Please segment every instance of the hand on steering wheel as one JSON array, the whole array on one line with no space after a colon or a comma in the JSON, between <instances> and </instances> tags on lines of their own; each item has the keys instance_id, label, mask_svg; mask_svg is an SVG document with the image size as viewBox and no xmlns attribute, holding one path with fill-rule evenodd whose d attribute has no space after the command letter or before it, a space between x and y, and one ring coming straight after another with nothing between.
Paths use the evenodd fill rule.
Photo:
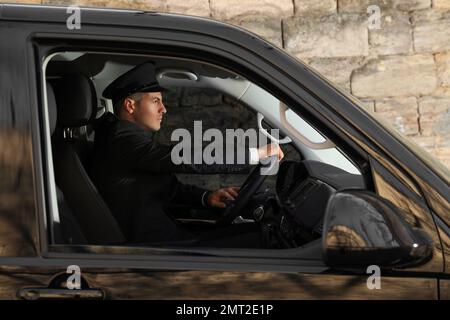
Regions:
<instances>
[{"instance_id":1,"label":"hand on steering wheel","mask_svg":"<svg viewBox=\"0 0 450 320\"><path fill-rule=\"evenodd\" d=\"M218 219L217 224L228 224L232 222L235 218L242 214L241 210L242 211L251 199L252 195L258 190L273 168L278 162L278 156L271 156L266 159L255 166L240 189L240 190L236 198L233 202L229 202L222 216Z\"/></svg>"}]
</instances>

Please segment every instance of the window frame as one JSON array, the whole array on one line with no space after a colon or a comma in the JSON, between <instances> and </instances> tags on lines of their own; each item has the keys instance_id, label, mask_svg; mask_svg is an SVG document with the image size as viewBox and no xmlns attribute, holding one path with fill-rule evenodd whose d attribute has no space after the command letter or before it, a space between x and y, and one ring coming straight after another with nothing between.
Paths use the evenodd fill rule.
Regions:
<instances>
[{"instance_id":1,"label":"window frame","mask_svg":"<svg viewBox=\"0 0 450 320\"><path fill-rule=\"evenodd\" d=\"M104 37L92 36L94 37L80 36L74 36L66 34L57 33L51 34L46 33L45 35L39 34L35 34L32 41L36 55L35 58L37 74L36 78L39 85L38 90L41 94L44 89L44 76L41 63L39 63L43 58L56 51L95 51L89 47L93 45L90 41L97 39L97 40L104 39ZM50 249L56 245L51 245L49 241L47 218L48 215L45 214L48 203L46 203L49 199L43 199L42 207L42 214L39 215L41 233L41 250L42 256L47 257L62 258L60 257L75 258L80 258L84 257L89 259L93 258L98 259L99 255L97 254L75 253L59 252L55 252ZM312 263L317 270L324 270L325 267L322 261L318 260L313 261L306 259L300 260L293 258L282 259L283 263L280 264L279 258L277 256L275 260L268 257L261 256L260 258L249 259L255 262L259 261L264 264L261 267L267 263L270 265L276 265L289 267L293 267L298 269L302 267L301 261L304 265L304 266L310 269ZM127 42L129 46L130 53L133 53L133 49L142 43L146 44L158 42L153 39L136 37L132 39L128 37ZM107 260L124 260L133 261L137 258L140 262L143 256L135 255L108 255L102 256ZM274 84L274 78L271 78L273 87L282 92L281 95L275 94L266 87L261 86L266 90L278 98L283 101L292 100L292 98L281 91L283 88L279 80L278 84ZM322 116L322 119L318 120L321 124L326 123L328 128L330 127L335 129L329 132L334 132L333 136L340 137L338 140L345 141L342 138L343 133L337 130L337 127L330 121ZM368 164L367 160L367 156L360 147L350 141L347 141L346 145L350 144L352 149L360 156L362 160ZM206 262L203 255L194 255L190 257L196 261L202 261L205 263L210 263L211 259L216 260L215 258L207 255ZM221 57L221 55L217 53L217 48L213 48L205 44L204 43L201 49L205 50L204 54L212 54L208 51L216 51L217 57ZM64 44L46 46L45 42L49 40L52 41L60 41L63 36L64 38ZM57 196L53 193L52 195L52 187L49 191L49 184L45 183L46 188L45 193L46 198ZM171 250L167 249L162 249L168 254L157 255L156 258L160 257L163 260L170 256ZM242 257L231 258L234 263L246 263ZM46 119L44 134L45 135L49 136L49 128L48 119ZM42 140L42 144L48 157L48 150L49 149L48 142ZM44 165L48 168L49 162L41 159L42 163L40 163L41 169ZM177 45L188 44L183 40L177 39ZM152 256L145 256L144 261L145 259L154 260L155 256L151 255ZM43 175L41 178L48 182L48 176ZM226 51L218 52L222 53L222 60L226 55ZM262 85L257 80L248 78L250 81L254 81L260 85ZM127 50L121 49L118 48L117 52L123 51L128 53ZM182 254L182 260L185 261L186 255ZM175 257L180 250L174 250ZM290 99L284 99L280 97L284 95ZM241 252L243 257L245 254L245 249ZM82 45L76 42L81 39ZM261 252L268 249L257 249ZM175 53L174 56L179 57L179 53ZM303 103L307 104L307 101L302 99ZM74 43L68 44L72 39ZM226 253L223 249L221 252L224 254ZM321 117L314 117L315 120ZM48 109L43 111L48 113ZM305 117L299 112L301 117ZM325 131L326 136L330 136ZM219 257L219 261L224 260ZM228 257L227 262L231 259ZM97 42L94 46L98 46ZM38 136L42 139L42 135ZM236 61L239 58L235 57ZM365 175L361 169L362 174ZM321 103L318 100L317 103ZM250 249L253 251L256 249ZM42 106L42 101L40 103Z\"/></svg>"}]
</instances>

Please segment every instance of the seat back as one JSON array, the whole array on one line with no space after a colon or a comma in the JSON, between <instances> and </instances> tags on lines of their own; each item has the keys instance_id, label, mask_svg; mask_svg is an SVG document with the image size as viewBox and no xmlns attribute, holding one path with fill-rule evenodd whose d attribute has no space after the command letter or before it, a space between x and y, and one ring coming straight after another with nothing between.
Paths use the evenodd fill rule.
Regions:
<instances>
[{"instance_id":1,"label":"seat back","mask_svg":"<svg viewBox=\"0 0 450 320\"><path fill-rule=\"evenodd\" d=\"M92 82L87 76L74 74L65 76L52 82L57 108L57 120L55 132L53 136L53 159L56 183L63 193L67 202L80 226L89 244L119 244L125 242L125 238L114 217L89 177L83 165L82 159L86 158L87 142L78 140L72 134L72 130L89 124L93 116L93 110L96 103L96 93Z\"/></svg>"},{"instance_id":2,"label":"seat back","mask_svg":"<svg viewBox=\"0 0 450 320\"><path fill-rule=\"evenodd\" d=\"M59 223L55 222L53 224L53 231L55 242L58 244L87 244L87 240L82 232L77 220L75 218L65 199L64 195L60 188L56 184L56 193L59 217ZM47 80L46 86L47 88L47 102L51 134L52 136L56 128L57 110L53 88Z\"/></svg>"}]
</instances>

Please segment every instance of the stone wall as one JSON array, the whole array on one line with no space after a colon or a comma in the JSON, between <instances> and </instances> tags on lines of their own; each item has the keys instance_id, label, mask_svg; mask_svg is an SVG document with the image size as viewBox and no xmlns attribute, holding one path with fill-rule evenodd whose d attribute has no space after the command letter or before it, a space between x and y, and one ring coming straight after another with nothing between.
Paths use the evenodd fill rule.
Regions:
<instances>
[{"instance_id":1,"label":"stone wall","mask_svg":"<svg viewBox=\"0 0 450 320\"><path fill-rule=\"evenodd\" d=\"M16 2L29 2L49 4L100 6L130 8L196 15L233 23L256 33L309 64L328 78L363 101L367 107L378 113L404 134L410 137L450 167L450 0L265 0L117 0L101 1L30 0ZM380 29L368 29L369 17L367 10L369 5L377 5L381 10Z\"/></svg>"}]
</instances>

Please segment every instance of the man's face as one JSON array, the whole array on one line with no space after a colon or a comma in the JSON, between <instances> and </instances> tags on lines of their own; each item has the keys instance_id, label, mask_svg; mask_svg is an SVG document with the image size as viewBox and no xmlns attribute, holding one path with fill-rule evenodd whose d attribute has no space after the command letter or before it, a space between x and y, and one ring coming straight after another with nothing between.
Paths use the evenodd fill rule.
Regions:
<instances>
[{"instance_id":1,"label":"man's face","mask_svg":"<svg viewBox=\"0 0 450 320\"><path fill-rule=\"evenodd\" d=\"M147 93L141 93L142 95L141 99L137 101L133 99L134 103L133 117L136 123L142 127L151 131L158 131L161 127L161 123L164 115L167 111L162 101L162 96L160 92L149 92Z\"/></svg>"}]
</instances>

